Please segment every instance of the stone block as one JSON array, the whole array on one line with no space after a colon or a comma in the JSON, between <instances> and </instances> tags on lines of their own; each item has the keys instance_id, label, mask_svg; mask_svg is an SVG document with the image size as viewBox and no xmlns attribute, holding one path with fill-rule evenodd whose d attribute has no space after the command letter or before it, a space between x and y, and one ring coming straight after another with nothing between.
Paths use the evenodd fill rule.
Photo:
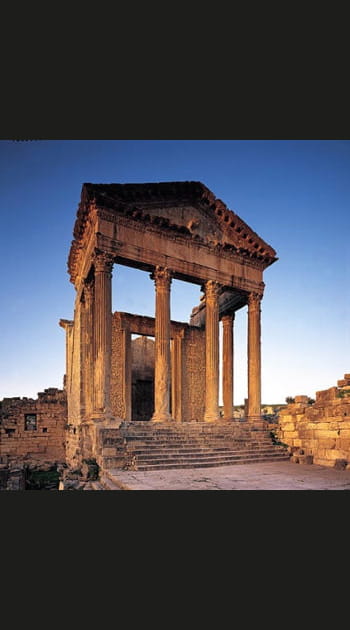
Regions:
<instances>
[{"instance_id":1,"label":"stone block","mask_svg":"<svg viewBox=\"0 0 350 630\"><path fill-rule=\"evenodd\" d=\"M345 453L342 449L338 449L334 448L335 449L327 449L326 452L326 457L331 460L335 461L337 459L343 459L346 455L346 451Z\"/></svg>"},{"instance_id":2,"label":"stone block","mask_svg":"<svg viewBox=\"0 0 350 630\"><path fill-rule=\"evenodd\" d=\"M105 456L112 456L116 455L117 449L113 447L104 447L102 450L102 455Z\"/></svg>"},{"instance_id":3,"label":"stone block","mask_svg":"<svg viewBox=\"0 0 350 630\"><path fill-rule=\"evenodd\" d=\"M337 387L332 387L327 390L323 390L319 391L316 392L316 403L323 401L328 401L332 400L336 398L337 391Z\"/></svg>"},{"instance_id":4,"label":"stone block","mask_svg":"<svg viewBox=\"0 0 350 630\"><path fill-rule=\"evenodd\" d=\"M296 427L294 422L290 422L283 424L283 428L282 426L283 431L294 431Z\"/></svg>"},{"instance_id":5,"label":"stone block","mask_svg":"<svg viewBox=\"0 0 350 630\"><path fill-rule=\"evenodd\" d=\"M307 404L308 402L308 396L304 395L298 395L300 396L295 396L295 402L296 404L299 403Z\"/></svg>"},{"instance_id":6,"label":"stone block","mask_svg":"<svg viewBox=\"0 0 350 630\"><path fill-rule=\"evenodd\" d=\"M334 438L321 438L317 441L318 443L318 448L331 449L335 448L336 446L336 439Z\"/></svg>"},{"instance_id":7,"label":"stone block","mask_svg":"<svg viewBox=\"0 0 350 630\"><path fill-rule=\"evenodd\" d=\"M330 460L324 457L316 456L315 454L314 458L314 462L312 462L316 465L331 467L335 466L334 465L334 461L332 460Z\"/></svg>"},{"instance_id":8,"label":"stone block","mask_svg":"<svg viewBox=\"0 0 350 630\"><path fill-rule=\"evenodd\" d=\"M326 429L322 430L315 431L315 437L316 439L327 438L335 438L339 437L338 435L338 431L334 430L324 430Z\"/></svg>"},{"instance_id":9,"label":"stone block","mask_svg":"<svg viewBox=\"0 0 350 630\"><path fill-rule=\"evenodd\" d=\"M287 441L287 443L289 443L288 440L294 439L297 438L298 440L299 436L299 432L297 431L285 431L283 435L284 435L282 442L283 441Z\"/></svg>"}]
</instances>

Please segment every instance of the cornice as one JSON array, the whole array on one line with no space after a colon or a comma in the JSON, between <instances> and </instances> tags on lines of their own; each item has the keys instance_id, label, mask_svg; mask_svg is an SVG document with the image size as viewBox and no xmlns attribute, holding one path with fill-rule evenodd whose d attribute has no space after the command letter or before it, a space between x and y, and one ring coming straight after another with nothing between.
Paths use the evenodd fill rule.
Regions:
<instances>
[{"instance_id":1,"label":"cornice","mask_svg":"<svg viewBox=\"0 0 350 630\"><path fill-rule=\"evenodd\" d=\"M264 269L277 260L276 252L235 213L231 210L204 185L200 182L185 181L137 184L84 184L82 188L81 199L79 204L73 233L74 237L68 259L68 268L73 284L77 273L80 252L83 247L84 235L89 219L94 211L98 217L108 221L114 221L117 215L120 222L130 224L136 229L141 225L141 229L156 231L174 239L183 238L193 243L197 242L220 253L220 255L232 254L260 269ZM147 212L147 208L185 207L189 205L195 207L210 219L214 217L223 234L224 242L206 242L198 234L193 236L190 229L167 218L155 216ZM231 244L233 239L237 245Z\"/></svg>"}]
</instances>

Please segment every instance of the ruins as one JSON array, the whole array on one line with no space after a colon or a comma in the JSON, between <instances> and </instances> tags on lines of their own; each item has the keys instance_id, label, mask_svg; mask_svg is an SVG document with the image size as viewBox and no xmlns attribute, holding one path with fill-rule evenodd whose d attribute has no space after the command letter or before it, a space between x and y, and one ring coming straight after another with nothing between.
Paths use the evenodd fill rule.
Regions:
<instances>
[{"instance_id":1,"label":"ruins","mask_svg":"<svg viewBox=\"0 0 350 630\"><path fill-rule=\"evenodd\" d=\"M350 466L350 375L346 373L334 388L317 392L315 401L306 396L297 396L287 405L261 405L261 302L264 292L263 271L277 260L275 251L201 182L186 181L136 184L83 184L68 261L68 271L76 292L74 320L60 319L59 324L65 330L66 366L62 389L48 388L38 394L38 398L4 398L0 403L0 489L115 489L113 469L156 470L170 468L189 468L292 459L295 463L313 463L344 469ZM130 266L147 272L144 279L154 285L155 317L112 310L112 271L120 265ZM247 306L247 362L248 392L243 405L234 408L234 332L235 312ZM200 303L194 306L187 322L173 321L170 310L171 283L175 279L197 284L202 292ZM223 405L219 406L220 359L221 363ZM222 359L219 350L220 324L222 328Z\"/></svg>"},{"instance_id":2,"label":"ruins","mask_svg":"<svg viewBox=\"0 0 350 630\"><path fill-rule=\"evenodd\" d=\"M25 489L25 473L27 469L34 470L47 470L54 466L61 466L65 464L66 457L65 448L65 439L67 419L67 410L66 391L55 388L48 388L38 393L37 399L22 397L4 398L0 403L0 490L4 487L11 489Z\"/></svg>"},{"instance_id":3,"label":"ruins","mask_svg":"<svg viewBox=\"0 0 350 630\"><path fill-rule=\"evenodd\" d=\"M237 215L199 181L133 184L83 184L68 262L70 279L76 290L74 321L61 319L60 324L66 333L66 383L69 427L66 442L66 458L70 466L78 466L84 458L94 458L103 466L103 455L125 429L148 424L150 432L171 426L173 431L181 428L227 425L226 433L233 424L233 400L234 384L233 365L235 312L248 305L247 347L248 385L246 426L257 429L264 428L261 413L261 304L264 290L263 271L276 261L276 252ZM119 264L147 271L155 292L155 318L120 312L112 313L112 273ZM174 278L200 285L203 295L200 304L194 307L188 324L171 320L170 305L171 282ZM219 323L223 326L223 419L219 412ZM143 344L132 339L132 334L155 338ZM140 364L141 352L147 360L143 369Z\"/></svg>"},{"instance_id":4,"label":"ruins","mask_svg":"<svg viewBox=\"0 0 350 630\"><path fill-rule=\"evenodd\" d=\"M295 396L294 401L281 411L279 415L278 436L281 441L288 445L292 462L314 464L342 469L350 467L350 374L345 374L343 379L338 380L337 385L326 390L316 391L316 401L311 401L306 395Z\"/></svg>"}]
</instances>

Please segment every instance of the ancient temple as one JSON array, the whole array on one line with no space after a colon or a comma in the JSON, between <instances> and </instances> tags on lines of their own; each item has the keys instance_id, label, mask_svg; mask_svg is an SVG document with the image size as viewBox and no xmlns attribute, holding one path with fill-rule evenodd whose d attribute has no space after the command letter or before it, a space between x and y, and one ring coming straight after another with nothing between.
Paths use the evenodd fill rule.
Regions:
<instances>
[{"instance_id":1,"label":"ancient temple","mask_svg":"<svg viewBox=\"0 0 350 630\"><path fill-rule=\"evenodd\" d=\"M66 381L69 435L67 442L67 460L74 462L84 457L97 456L101 451L101 435L116 439L123 428L139 421L148 421L153 431L164 426L210 426L233 423L233 356L235 312L248 304L247 357L248 368L247 423L258 427L261 423L261 302L264 290L263 271L277 260L275 251L238 216L199 181L132 184L83 184L68 262L69 277L76 290L74 321L60 319L60 325L66 330ZM149 272L149 281L154 283L155 299L155 318L120 312L112 313L111 288L112 271L119 265L126 265ZM200 304L193 308L189 323L176 322L171 319L170 300L172 278L200 285L203 295ZM223 418L219 413L219 330L221 320L223 329ZM132 341L132 335L155 337L153 343Z\"/></svg>"}]
</instances>

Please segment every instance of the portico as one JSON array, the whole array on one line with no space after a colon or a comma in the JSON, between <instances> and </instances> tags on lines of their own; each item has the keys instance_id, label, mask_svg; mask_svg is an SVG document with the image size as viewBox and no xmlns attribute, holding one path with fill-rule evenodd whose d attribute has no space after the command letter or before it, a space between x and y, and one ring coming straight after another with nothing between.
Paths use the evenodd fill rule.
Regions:
<instances>
[{"instance_id":1,"label":"portico","mask_svg":"<svg viewBox=\"0 0 350 630\"><path fill-rule=\"evenodd\" d=\"M248 422L260 421L261 389L261 302L264 290L263 271L276 260L276 252L241 219L200 182L170 182L142 184L83 184L68 264L70 278L76 289L75 311L67 339L68 382L67 386L69 423L78 427L84 423L114 427L132 420L131 391L130 337L135 321L130 314L123 314L117 327L112 312L112 272L118 273L118 265L132 266L147 272L154 284L155 302L155 317L152 326L155 344L154 413L150 421L154 423L186 422L185 417L206 423L231 422L233 417L234 373L234 326L235 312L248 305L247 346L248 399ZM174 278L202 286L203 296L199 305L192 310L189 324L172 322L170 309L171 283ZM223 391L224 417L219 415L219 330L221 324L223 329L222 386ZM185 410L192 406L191 416Z\"/></svg>"}]
</instances>

